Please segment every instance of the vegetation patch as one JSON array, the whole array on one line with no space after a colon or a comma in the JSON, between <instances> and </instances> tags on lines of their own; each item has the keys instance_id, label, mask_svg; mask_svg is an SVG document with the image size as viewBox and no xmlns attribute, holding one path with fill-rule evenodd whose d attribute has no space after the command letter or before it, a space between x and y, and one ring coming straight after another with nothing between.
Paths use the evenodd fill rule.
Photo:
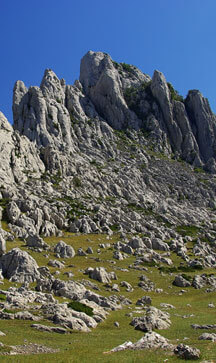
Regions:
<instances>
[{"instance_id":1,"label":"vegetation patch","mask_svg":"<svg viewBox=\"0 0 216 363\"><path fill-rule=\"evenodd\" d=\"M181 225L183 226L178 226L175 228L176 232L180 234L184 237L186 236L197 237L197 236L200 232L200 227L195 226L191 225Z\"/></svg>"},{"instance_id":2,"label":"vegetation patch","mask_svg":"<svg viewBox=\"0 0 216 363\"><path fill-rule=\"evenodd\" d=\"M120 64L122 67L124 71L131 73L133 73L134 69L134 66L131 65L123 62L124 63L120 63Z\"/></svg>"},{"instance_id":3,"label":"vegetation patch","mask_svg":"<svg viewBox=\"0 0 216 363\"><path fill-rule=\"evenodd\" d=\"M178 91L174 89L171 83L167 82L168 87L170 92L171 98L173 100L177 101L184 102L184 98L180 95L179 95Z\"/></svg>"},{"instance_id":4,"label":"vegetation patch","mask_svg":"<svg viewBox=\"0 0 216 363\"><path fill-rule=\"evenodd\" d=\"M4 294L0 294L0 301L6 301L7 296Z\"/></svg>"},{"instance_id":5,"label":"vegetation patch","mask_svg":"<svg viewBox=\"0 0 216 363\"><path fill-rule=\"evenodd\" d=\"M81 303L77 301L70 301L72 302L68 303L68 307L76 311L85 313L86 314L90 316L93 316L94 315L93 310L94 309L90 307L85 304Z\"/></svg>"},{"instance_id":6,"label":"vegetation patch","mask_svg":"<svg viewBox=\"0 0 216 363\"><path fill-rule=\"evenodd\" d=\"M82 186L82 184L81 180L78 176L74 176L73 179L73 183L75 188L78 188Z\"/></svg>"}]
</instances>

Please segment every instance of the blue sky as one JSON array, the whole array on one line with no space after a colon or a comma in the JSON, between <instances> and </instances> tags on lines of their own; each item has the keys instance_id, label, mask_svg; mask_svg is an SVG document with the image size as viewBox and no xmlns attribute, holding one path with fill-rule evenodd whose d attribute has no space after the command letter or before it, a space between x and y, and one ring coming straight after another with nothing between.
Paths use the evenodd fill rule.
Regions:
<instances>
[{"instance_id":1,"label":"blue sky","mask_svg":"<svg viewBox=\"0 0 216 363\"><path fill-rule=\"evenodd\" d=\"M215 44L216 32L216 0L99 0L27 0L0 0L0 42L1 46L0 67L0 109L12 123L12 92L15 81L19 79L24 81L27 87L40 84L45 68L52 68L59 78L64 78L67 84L73 84L75 79L79 78L80 59L89 50L108 52L115 61L134 64L144 72L152 76L155 69L162 71L169 82L185 97L189 89L199 89L209 101L212 108L216 113L216 48Z\"/></svg>"}]
</instances>

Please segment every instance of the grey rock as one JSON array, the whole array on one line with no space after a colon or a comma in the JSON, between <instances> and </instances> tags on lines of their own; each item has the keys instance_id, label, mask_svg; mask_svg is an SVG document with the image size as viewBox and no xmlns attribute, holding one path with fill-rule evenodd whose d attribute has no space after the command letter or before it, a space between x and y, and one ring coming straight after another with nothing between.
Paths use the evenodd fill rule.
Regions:
<instances>
[{"instance_id":1,"label":"grey rock","mask_svg":"<svg viewBox=\"0 0 216 363\"><path fill-rule=\"evenodd\" d=\"M189 359L187 360L193 359L195 360L200 358L200 350L196 348L188 346L189 345L180 344L174 349L174 353L179 357L185 359Z\"/></svg>"},{"instance_id":2,"label":"grey rock","mask_svg":"<svg viewBox=\"0 0 216 363\"><path fill-rule=\"evenodd\" d=\"M0 256L3 255L6 251L6 242L2 235L0 233Z\"/></svg>"},{"instance_id":3,"label":"grey rock","mask_svg":"<svg viewBox=\"0 0 216 363\"><path fill-rule=\"evenodd\" d=\"M68 258L73 257L75 256L75 252L72 246L66 244L65 242L61 241L57 243L54 248L54 253L58 254L61 258Z\"/></svg>"},{"instance_id":4,"label":"grey rock","mask_svg":"<svg viewBox=\"0 0 216 363\"><path fill-rule=\"evenodd\" d=\"M60 269L63 268L64 268L64 264L59 261L55 260L49 260L48 265L49 266L55 267Z\"/></svg>"},{"instance_id":5,"label":"grey rock","mask_svg":"<svg viewBox=\"0 0 216 363\"><path fill-rule=\"evenodd\" d=\"M110 283L114 278L114 280L117 279L117 278L114 272L112 272L108 273L105 268L101 267L97 267L93 269L87 269L86 272L87 273L89 274L89 277L100 282L105 283Z\"/></svg>"},{"instance_id":6,"label":"grey rock","mask_svg":"<svg viewBox=\"0 0 216 363\"><path fill-rule=\"evenodd\" d=\"M216 324L209 324L203 325L193 324L190 326L194 329L206 329L204 330L212 329L216 329Z\"/></svg>"},{"instance_id":7,"label":"grey rock","mask_svg":"<svg viewBox=\"0 0 216 363\"><path fill-rule=\"evenodd\" d=\"M215 342L216 340L216 334L214 333L202 333L204 334L200 335L198 339L201 340L210 340Z\"/></svg>"},{"instance_id":8,"label":"grey rock","mask_svg":"<svg viewBox=\"0 0 216 363\"><path fill-rule=\"evenodd\" d=\"M82 248L79 248L77 251L77 255L80 256L87 256L87 253L85 251L84 252Z\"/></svg>"},{"instance_id":9,"label":"grey rock","mask_svg":"<svg viewBox=\"0 0 216 363\"><path fill-rule=\"evenodd\" d=\"M52 326L48 326L40 324L32 324L31 327L37 330L44 332L53 332L61 334L67 334L68 332L68 330L64 328L60 327Z\"/></svg>"},{"instance_id":10,"label":"grey rock","mask_svg":"<svg viewBox=\"0 0 216 363\"><path fill-rule=\"evenodd\" d=\"M13 281L22 282L33 282L37 280L40 276L38 270L38 266L36 262L27 252L23 251L18 248L15 248L10 251L2 256L0 259L0 265L2 270L3 276Z\"/></svg>"},{"instance_id":11,"label":"grey rock","mask_svg":"<svg viewBox=\"0 0 216 363\"><path fill-rule=\"evenodd\" d=\"M83 320L70 316L65 316L65 314L57 313L53 316L52 320L54 324L60 324L58 325L65 327L63 328L68 328L72 330L85 332L89 332L90 330L87 326Z\"/></svg>"},{"instance_id":12,"label":"grey rock","mask_svg":"<svg viewBox=\"0 0 216 363\"><path fill-rule=\"evenodd\" d=\"M180 275L177 275L175 278L174 282L173 280L173 285L181 287L187 287L191 286L191 285L190 281L186 280L185 278Z\"/></svg>"},{"instance_id":13,"label":"grey rock","mask_svg":"<svg viewBox=\"0 0 216 363\"><path fill-rule=\"evenodd\" d=\"M123 260L124 258L124 257L121 252L117 251L115 251L113 255L113 259L114 258L118 260Z\"/></svg>"},{"instance_id":14,"label":"grey rock","mask_svg":"<svg viewBox=\"0 0 216 363\"><path fill-rule=\"evenodd\" d=\"M45 243L43 239L39 236L37 235L29 234L26 240L26 243L28 247L39 248L48 249L49 247L49 245Z\"/></svg>"},{"instance_id":15,"label":"grey rock","mask_svg":"<svg viewBox=\"0 0 216 363\"><path fill-rule=\"evenodd\" d=\"M159 334L154 332L147 332L142 338L135 343L133 343L129 341L122 344L112 349L110 352L115 352L125 350L127 349L132 350L153 349L160 349L173 350L174 346L170 343L168 339L165 338Z\"/></svg>"},{"instance_id":16,"label":"grey rock","mask_svg":"<svg viewBox=\"0 0 216 363\"><path fill-rule=\"evenodd\" d=\"M93 254L93 250L92 247L88 247L86 251L86 253L91 254Z\"/></svg>"},{"instance_id":17,"label":"grey rock","mask_svg":"<svg viewBox=\"0 0 216 363\"><path fill-rule=\"evenodd\" d=\"M22 320L29 320L36 321L41 320L41 317L36 316L32 314L27 311L23 311L19 312L14 315L15 319Z\"/></svg>"},{"instance_id":18,"label":"grey rock","mask_svg":"<svg viewBox=\"0 0 216 363\"><path fill-rule=\"evenodd\" d=\"M151 297L149 296L143 296L143 297L137 300L136 305L141 305L139 306L147 305L151 305L152 301Z\"/></svg>"},{"instance_id":19,"label":"grey rock","mask_svg":"<svg viewBox=\"0 0 216 363\"><path fill-rule=\"evenodd\" d=\"M165 312L163 312L160 310L154 307L149 307L146 311L146 315L142 317L135 318L131 321L130 325L134 326L136 330L140 330L146 332L151 331L155 329L168 329L170 326L171 322L169 318L170 317L169 313Z\"/></svg>"},{"instance_id":20,"label":"grey rock","mask_svg":"<svg viewBox=\"0 0 216 363\"><path fill-rule=\"evenodd\" d=\"M153 238L151 242L152 242L152 249L165 251L169 251L169 247L167 243L164 242L157 238Z\"/></svg>"},{"instance_id":21,"label":"grey rock","mask_svg":"<svg viewBox=\"0 0 216 363\"><path fill-rule=\"evenodd\" d=\"M126 281L121 281L120 286L125 287L126 287L126 291L131 292L134 290L131 284Z\"/></svg>"}]
</instances>

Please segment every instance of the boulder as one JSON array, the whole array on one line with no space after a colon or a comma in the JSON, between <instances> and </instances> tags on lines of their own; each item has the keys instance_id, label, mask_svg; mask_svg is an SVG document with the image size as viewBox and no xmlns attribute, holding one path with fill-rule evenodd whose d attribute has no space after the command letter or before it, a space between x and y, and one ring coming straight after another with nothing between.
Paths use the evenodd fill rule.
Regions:
<instances>
[{"instance_id":1,"label":"boulder","mask_svg":"<svg viewBox=\"0 0 216 363\"><path fill-rule=\"evenodd\" d=\"M200 350L196 348L188 346L189 345L180 344L174 349L174 353L179 357L188 360L186 359L191 360L189 359L195 360L200 358Z\"/></svg>"},{"instance_id":2,"label":"boulder","mask_svg":"<svg viewBox=\"0 0 216 363\"><path fill-rule=\"evenodd\" d=\"M38 270L38 266L36 262L27 252L23 251L18 248L15 248L10 251L2 256L0 259L0 266L2 270L3 276L13 281L20 282L33 282L40 278L40 274Z\"/></svg>"},{"instance_id":3,"label":"boulder","mask_svg":"<svg viewBox=\"0 0 216 363\"><path fill-rule=\"evenodd\" d=\"M158 238L153 238L151 242L152 242L152 249L157 250L165 251L169 251L169 247L168 244L162 241Z\"/></svg>"},{"instance_id":4,"label":"boulder","mask_svg":"<svg viewBox=\"0 0 216 363\"><path fill-rule=\"evenodd\" d=\"M143 297L137 300L136 305L141 305L139 306L147 305L151 305L152 301L151 297L149 296L143 296Z\"/></svg>"},{"instance_id":5,"label":"boulder","mask_svg":"<svg viewBox=\"0 0 216 363\"><path fill-rule=\"evenodd\" d=\"M126 289L126 291L131 292L134 290L131 284L126 281L121 281L120 286L127 288Z\"/></svg>"},{"instance_id":6,"label":"boulder","mask_svg":"<svg viewBox=\"0 0 216 363\"><path fill-rule=\"evenodd\" d=\"M61 258L70 258L75 256L75 252L72 246L68 245L64 242L63 241L60 241L55 245L54 249L54 253L58 254Z\"/></svg>"},{"instance_id":7,"label":"boulder","mask_svg":"<svg viewBox=\"0 0 216 363\"><path fill-rule=\"evenodd\" d=\"M153 349L160 349L173 350L174 346L170 343L168 339L165 338L159 334L154 332L148 332L141 339L134 343L128 341L114 348L109 352L106 353L108 353L120 351L128 349L131 350Z\"/></svg>"},{"instance_id":8,"label":"boulder","mask_svg":"<svg viewBox=\"0 0 216 363\"><path fill-rule=\"evenodd\" d=\"M86 270L86 273L88 273L90 278L91 278L100 282L105 283L110 283L112 279L113 280L116 280L117 278L114 272L112 272L108 273L104 267L97 267L93 269L91 268Z\"/></svg>"},{"instance_id":9,"label":"boulder","mask_svg":"<svg viewBox=\"0 0 216 363\"><path fill-rule=\"evenodd\" d=\"M181 275L177 275L174 280L173 283L173 285L180 287L187 287L191 286L191 283Z\"/></svg>"},{"instance_id":10,"label":"boulder","mask_svg":"<svg viewBox=\"0 0 216 363\"><path fill-rule=\"evenodd\" d=\"M61 269L62 268L64 268L64 264L57 260L49 260L48 265L49 266Z\"/></svg>"},{"instance_id":11,"label":"boulder","mask_svg":"<svg viewBox=\"0 0 216 363\"><path fill-rule=\"evenodd\" d=\"M67 334L68 332L68 330L64 328L61 327L49 326L44 325L40 324L32 324L31 327L37 330L44 332L53 332L61 334Z\"/></svg>"},{"instance_id":12,"label":"boulder","mask_svg":"<svg viewBox=\"0 0 216 363\"><path fill-rule=\"evenodd\" d=\"M39 248L48 249L49 247L49 245L45 243L43 239L38 235L34 234L29 234L26 240L26 243L28 247Z\"/></svg>"},{"instance_id":13,"label":"boulder","mask_svg":"<svg viewBox=\"0 0 216 363\"><path fill-rule=\"evenodd\" d=\"M169 320L170 316L168 312L163 312L160 310L154 307L149 307L146 311L146 315L142 317L136 317L131 321L130 325L134 326L136 330L140 330L146 332L151 331L155 329L167 329L170 327L171 321Z\"/></svg>"},{"instance_id":14,"label":"boulder","mask_svg":"<svg viewBox=\"0 0 216 363\"><path fill-rule=\"evenodd\" d=\"M210 340L215 342L216 340L216 334L214 333L202 333L204 334L200 335L198 339L201 340Z\"/></svg>"},{"instance_id":15,"label":"boulder","mask_svg":"<svg viewBox=\"0 0 216 363\"><path fill-rule=\"evenodd\" d=\"M113 259L114 258L118 260L123 260L124 258L124 257L121 252L117 251L115 251L113 255Z\"/></svg>"}]
</instances>

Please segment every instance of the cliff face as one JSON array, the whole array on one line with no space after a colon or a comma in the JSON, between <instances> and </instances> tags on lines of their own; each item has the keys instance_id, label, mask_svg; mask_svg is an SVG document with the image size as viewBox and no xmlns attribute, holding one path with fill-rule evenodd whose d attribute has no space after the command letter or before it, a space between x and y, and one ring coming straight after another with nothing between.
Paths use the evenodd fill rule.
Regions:
<instances>
[{"instance_id":1,"label":"cliff face","mask_svg":"<svg viewBox=\"0 0 216 363\"><path fill-rule=\"evenodd\" d=\"M12 128L2 113L0 126L1 168L0 183L2 197L14 203L6 208L11 225L11 229L20 236L31 233L59 234L62 228L75 232L111 232L111 226L124 231L144 232L146 228L146 220L153 225L160 219L169 224L197 223L203 220L210 221L216 219L211 214L216 204L215 199L216 188L213 176L216 171L215 152L216 121L207 101L198 90L189 91L188 95L184 101L167 81L161 72L155 71L152 79L133 66L115 62L106 53L89 51L81 61L80 80L75 81L74 85L66 85L64 80L59 80L52 70L46 69L40 86L27 89L22 81L17 81L14 87L13 105L14 123ZM195 167L202 171L201 167L213 173L205 174L206 184L200 183ZM17 220L13 218L13 208L19 209ZM28 213L28 220L23 220L23 213ZM37 216L32 212L32 208L37 211Z\"/></svg>"}]
</instances>

